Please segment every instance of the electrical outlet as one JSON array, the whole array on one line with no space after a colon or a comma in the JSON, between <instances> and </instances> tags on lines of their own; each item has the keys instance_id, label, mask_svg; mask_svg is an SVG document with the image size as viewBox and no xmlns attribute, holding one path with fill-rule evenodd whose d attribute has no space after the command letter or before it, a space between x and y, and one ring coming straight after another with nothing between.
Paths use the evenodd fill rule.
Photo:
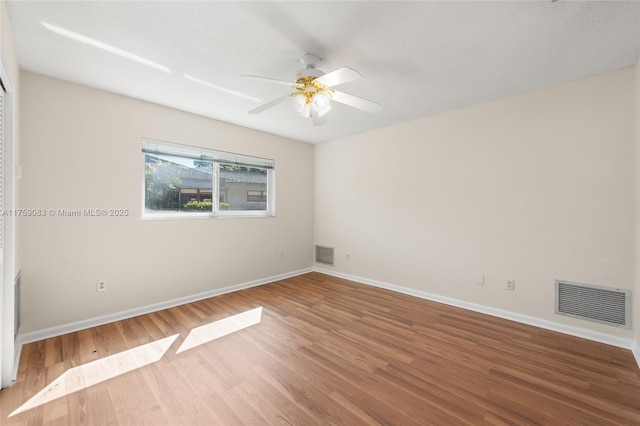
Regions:
<instances>
[{"instance_id":1,"label":"electrical outlet","mask_svg":"<svg viewBox=\"0 0 640 426\"><path fill-rule=\"evenodd\" d=\"M106 281L102 280L98 280L97 282L96 291L98 292L102 292L106 290Z\"/></svg>"},{"instance_id":2,"label":"electrical outlet","mask_svg":"<svg viewBox=\"0 0 640 426\"><path fill-rule=\"evenodd\" d=\"M346 254L345 256L345 260L348 261L350 261L350 254Z\"/></svg>"},{"instance_id":3,"label":"electrical outlet","mask_svg":"<svg viewBox=\"0 0 640 426\"><path fill-rule=\"evenodd\" d=\"M278 253L279 257L283 257L284 255L284 249L279 249Z\"/></svg>"},{"instance_id":4,"label":"electrical outlet","mask_svg":"<svg viewBox=\"0 0 640 426\"><path fill-rule=\"evenodd\" d=\"M510 291L514 291L515 289L515 280L508 280L507 283L506 289Z\"/></svg>"},{"instance_id":5,"label":"electrical outlet","mask_svg":"<svg viewBox=\"0 0 640 426\"><path fill-rule=\"evenodd\" d=\"M484 279L484 275L482 274L477 274L476 277L475 284L478 285L483 285L485 284Z\"/></svg>"}]
</instances>

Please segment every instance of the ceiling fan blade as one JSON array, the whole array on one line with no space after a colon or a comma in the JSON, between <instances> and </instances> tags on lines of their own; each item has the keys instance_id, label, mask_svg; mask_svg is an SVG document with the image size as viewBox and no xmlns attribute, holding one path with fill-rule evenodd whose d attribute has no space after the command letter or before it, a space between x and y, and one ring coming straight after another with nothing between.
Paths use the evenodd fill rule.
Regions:
<instances>
[{"instance_id":1,"label":"ceiling fan blade","mask_svg":"<svg viewBox=\"0 0 640 426\"><path fill-rule=\"evenodd\" d=\"M322 117L316 115L312 115L312 119L314 127L315 126L319 126L324 125L327 123L327 119L326 116L322 116Z\"/></svg>"},{"instance_id":2,"label":"ceiling fan blade","mask_svg":"<svg viewBox=\"0 0 640 426\"><path fill-rule=\"evenodd\" d=\"M256 114L260 113L281 103L284 102L290 98L289 94L288 94L281 97L276 98L253 109L249 111L249 114Z\"/></svg>"},{"instance_id":3,"label":"ceiling fan blade","mask_svg":"<svg viewBox=\"0 0 640 426\"><path fill-rule=\"evenodd\" d=\"M240 77L245 78L254 79L268 82L276 84L285 85L291 87L295 87L296 82L286 81L280 80L267 77L256 76L252 75L243 75Z\"/></svg>"},{"instance_id":4,"label":"ceiling fan blade","mask_svg":"<svg viewBox=\"0 0 640 426\"><path fill-rule=\"evenodd\" d=\"M377 113L381 110L382 106L380 104L358 97L342 92L338 91L334 91L331 97L332 100L363 110L370 113Z\"/></svg>"},{"instance_id":5,"label":"ceiling fan blade","mask_svg":"<svg viewBox=\"0 0 640 426\"><path fill-rule=\"evenodd\" d=\"M362 78L361 74L355 70L348 67L343 67L336 70L323 75L314 80L328 87L331 87Z\"/></svg>"}]
</instances>

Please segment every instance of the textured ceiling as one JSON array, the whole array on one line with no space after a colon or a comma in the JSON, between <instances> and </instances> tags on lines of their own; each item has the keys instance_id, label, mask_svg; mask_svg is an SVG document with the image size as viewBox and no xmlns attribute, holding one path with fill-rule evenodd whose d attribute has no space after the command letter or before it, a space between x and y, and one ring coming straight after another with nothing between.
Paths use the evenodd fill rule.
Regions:
<instances>
[{"instance_id":1,"label":"textured ceiling","mask_svg":"<svg viewBox=\"0 0 640 426\"><path fill-rule=\"evenodd\" d=\"M107 2L85 1L7 1L21 68L306 142L316 143L399 123L636 64L640 51L640 2L601 1L589 2L562 0L558 1L330 2L297 2L129 1ZM241 78L245 73L292 81L302 66L298 59L308 52L324 58L319 68L326 72L345 66L358 70L365 78L338 86L339 90L383 104L382 112L372 115L337 103L327 115L328 123L318 127L296 114L286 102L255 116L247 113L251 109L267 101L287 93L287 87ZM129 52L169 68L168 73L63 36L44 27L43 22ZM188 79L185 74L215 85L207 87Z\"/></svg>"}]
</instances>

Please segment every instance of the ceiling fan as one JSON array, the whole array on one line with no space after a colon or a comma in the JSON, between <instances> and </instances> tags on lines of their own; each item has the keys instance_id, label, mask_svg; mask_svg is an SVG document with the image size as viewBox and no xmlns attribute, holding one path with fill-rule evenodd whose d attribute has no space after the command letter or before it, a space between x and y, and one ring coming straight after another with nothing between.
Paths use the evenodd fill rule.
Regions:
<instances>
[{"instance_id":1,"label":"ceiling fan","mask_svg":"<svg viewBox=\"0 0 640 426\"><path fill-rule=\"evenodd\" d=\"M349 67L343 67L331 72L325 73L315 67L321 60L316 55L308 54L299 59L306 67L298 71L296 80L292 82L265 77L246 75L241 77L250 78L291 87L294 91L265 103L249 111L250 114L257 114L288 100L292 101L294 108L301 116L312 119L314 126L326 124L326 114L332 108L331 100L372 113L380 111L381 105L377 103L333 89L334 86L362 78L361 74Z\"/></svg>"}]
</instances>

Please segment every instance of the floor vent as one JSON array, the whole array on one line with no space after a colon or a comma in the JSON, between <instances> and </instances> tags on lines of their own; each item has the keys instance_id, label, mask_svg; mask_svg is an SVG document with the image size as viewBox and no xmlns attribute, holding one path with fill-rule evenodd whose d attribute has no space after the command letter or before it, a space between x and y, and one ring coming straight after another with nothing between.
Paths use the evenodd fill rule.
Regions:
<instances>
[{"instance_id":1,"label":"floor vent","mask_svg":"<svg viewBox=\"0 0 640 426\"><path fill-rule=\"evenodd\" d=\"M330 247L321 246L315 245L315 262L324 264L334 266L334 248Z\"/></svg>"},{"instance_id":2,"label":"floor vent","mask_svg":"<svg viewBox=\"0 0 640 426\"><path fill-rule=\"evenodd\" d=\"M614 288L557 280L555 280L555 313L623 328L631 329L631 290Z\"/></svg>"},{"instance_id":3,"label":"floor vent","mask_svg":"<svg viewBox=\"0 0 640 426\"><path fill-rule=\"evenodd\" d=\"M19 273L15 279L14 288L14 339L16 338L19 330L21 313L20 311L21 305L21 273Z\"/></svg>"}]
</instances>

